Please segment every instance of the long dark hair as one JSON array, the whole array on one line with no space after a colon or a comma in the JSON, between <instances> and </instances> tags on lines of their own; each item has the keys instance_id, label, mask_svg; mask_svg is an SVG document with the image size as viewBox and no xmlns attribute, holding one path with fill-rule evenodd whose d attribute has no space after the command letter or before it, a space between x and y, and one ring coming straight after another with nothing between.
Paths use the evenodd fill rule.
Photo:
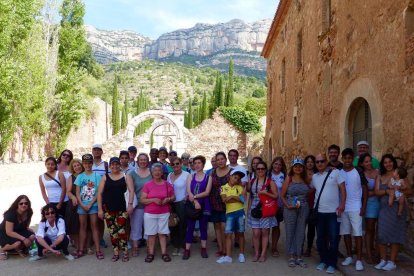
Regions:
<instances>
[{"instance_id":1,"label":"long dark hair","mask_svg":"<svg viewBox=\"0 0 414 276\"><path fill-rule=\"evenodd\" d=\"M303 166L303 170L301 174L300 175L300 176L304 182L304 183L308 184L309 181L308 180L307 173L305 165L301 165ZM291 177L294 176L294 172L293 170L294 166L292 166L291 165L290 170L288 175Z\"/></svg>"},{"instance_id":2,"label":"long dark hair","mask_svg":"<svg viewBox=\"0 0 414 276\"><path fill-rule=\"evenodd\" d=\"M58 170L58 163L55 157L51 156L47 158L46 157L45 164L50 161L54 161L53 162L55 165L55 170Z\"/></svg>"},{"instance_id":3,"label":"long dark hair","mask_svg":"<svg viewBox=\"0 0 414 276\"><path fill-rule=\"evenodd\" d=\"M368 156L372 161L372 156L368 153L363 153L360 157L359 155L358 162L358 166L363 172L364 170L363 163Z\"/></svg>"},{"instance_id":4,"label":"long dark hair","mask_svg":"<svg viewBox=\"0 0 414 276\"><path fill-rule=\"evenodd\" d=\"M313 166L313 173L315 173L319 170L316 169L316 159L314 155L309 155L305 157L304 160L305 170L307 170L306 164L309 159L311 159L312 160L314 165Z\"/></svg>"},{"instance_id":5,"label":"long dark hair","mask_svg":"<svg viewBox=\"0 0 414 276\"><path fill-rule=\"evenodd\" d=\"M255 172L255 168L253 168L253 161L255 160L259 160L257 161L261 162L264 160L259 156L254 156L251 161L250 166L251 172L253 173Z\"/></svg>"},{"instance_id":6,"label":"long dark hair","mask_svg":"<svg viewBox=\"0 0 414 276\"><path fill-rule=\"evenodd\" d=\"M270 174L273 170L273 167L274 163L279 162L282 164L282 168L281 171L284 175L285 177L287 173L287 169L286 164L282 156L278 156L274 158L271 163L270 170Z\"/></svg>"},{"instance_id":7,"label":"long dark hair","mask_svg":"<svg viewBox=\"0 0 414 276\"><path fill-rule=\"evenodd\" d=\"M50 203L41 208L41 222L45 222L47 220L45 214L47 210L48 212L51 208L54 212L55 214L55 223L58 219L57 208L52 204Z\"/></svg>"},{"instance_id":8,"label":"long dark hair","mask_svg":"<svg viewBox=\"0 0 414 276\"><path fill-rule=\"evenodd\" d=\"M16 199L11 205L8 209L9 210L5 211L3 215L4 215L5 217L6 213L12 212L17 210L19 205L19 202L23 199L27 200L28 204L27 214L27 218L26 223L28 224L24 226L27 227L29 227L33 213L32 207L31 206L31 202L29 198L25 195L21 195L16 198Z\"/></svg>"},{"instance_id":9,"label":"long dark hair","mask_svg":"<svg viewBox=\"0 0 414 276\"><path fill-rule=\"evenodd\" d=\"M265 163L262 159L262 161L259 161L256 167L259 165L263 165L265 168L265 177L269 176L268 175L268 167L266 163L266 161ZM257 174L255 176L257 179Z\"/></svg>"},{"instance_id":10,"label":"long dark hair","mask_svg":"<svg viewBox=\"0 0 414 276\"><path fill-rule=\"evenodd\" d=\"M69 156L70 159L67 165L70 165L68 164L72 161L73 157L73 154L71 150L67 149L66 149L62 151L57 159L57 163L60 164L61 162L62 155L66 152L70 155Z\"/></svg>"},{"instance_id":11,"label":"long dark hair","mask_svg":"<svg viewBox=\"0 0 414 276\"><path fill-rule=\"evenodd\" d=\"M386 154L382 156L380 163L380 174L383 175L387 172L384 166L384 162L387 158L391 160L393 164L393 169L395 170L398 166L397 160L395 158L392 154Z\"/></svg>"}]
</instances>

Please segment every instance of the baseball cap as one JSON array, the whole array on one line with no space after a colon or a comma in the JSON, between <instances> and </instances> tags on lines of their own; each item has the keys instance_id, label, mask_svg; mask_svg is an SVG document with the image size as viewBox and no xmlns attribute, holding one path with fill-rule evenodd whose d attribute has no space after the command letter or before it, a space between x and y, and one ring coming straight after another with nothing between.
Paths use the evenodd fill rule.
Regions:
<instances>
[{"instance_id":1,"label":"baseball cap","mask_svg":"<svg viewBox=\"0 0 414 276\"><path fill-rule=\"evenodd\" d=\"M82 157L82 161L88 161L92 162L93 160L93 156L90 154L84 154Z\"/></svg>"},{"instance_id":2,"label":"baseball cap","mask_svg":"<svg viewBox=\"0 0 414 276\"><path fill-rule=\"evenodd\" d=\"M158 152L165 151L168 155L168 151L166 147L160 147L158 151L160 151Z\"/></svg>"},{"instance_id":3,"label":"baseball cap","mask_svg":"<svg viewBox=\"0 0 414 276\"><path fill-rule=\"evenodd\" d=\"M230 175L237 175L241 177L239 178L243 178L245 175L246 174L241 171L237 170L232 170L234 171L231 171Z\"/></svg>"},{"instance_id":4,"label":"baseball cap","mask_svg":"<svg viewBox=\"0 0 414 276\"><path fill-rule=\"evenodd\" d=\"M369 143L367 141L363 140L361 142L360 140L357 144L357 146L364 145L369 146Z\"/></svg>"},{"instance_id":5,"label":"baseball cap","mask_svg":"<svg viewBox=\"0 0 414 276\"><path fill-rule=\"evenodd\" d=\"M102 150L103 148L102 144L97 143L93 145L92 148L93 149L98 148Z\"/></svg>"},{"instance_id":6,"label":"baseball cap","mask_svg":"<svg viewBox=\"0 0 414 276\"><path fill-rule=\"evenodd\" d=\"M134 146L130 146L129 148L128 146L128 151L137 152L137 148Z\"/></svg>"},{"instance_id":7,"label":"baseball cap","mask_svg":"<svg viewBox=\"0 0 414 276\"><path fill-rule=\"evenodd\" d=\"M303 167L304 165L304 160L302 159L296 158L292 160L292 163L291 161L292 166L294 166L298 164L302 165Z\"/></svg>"},{"instance_id":8,"label":"baseball cap","mask_svg":"<svg viewBox=\"0 0 414 276\"><path fill-rule=\"evenodd\" d=\"M112 165L110 164L117 162L115 163L120 163L120 159L117 157L114 157L110 158L109 164Z\"/></svg>"},{"instance_id":9,"label":"baseball cap","mask_svg":"<svg viewBox=\"0 0 414 276\"><path fill-rule=\"evenodd\" d=\"M175 150L171 150L169 154L170 155L176 154L174 155L177 156L177 152Z\"/></svg>"}]
</instances>

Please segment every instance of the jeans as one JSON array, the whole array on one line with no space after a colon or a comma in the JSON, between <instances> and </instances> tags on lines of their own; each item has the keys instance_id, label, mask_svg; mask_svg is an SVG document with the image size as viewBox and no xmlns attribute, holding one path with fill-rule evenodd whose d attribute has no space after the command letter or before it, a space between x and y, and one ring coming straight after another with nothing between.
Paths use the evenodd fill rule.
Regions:
<instances>
[{"instance_id":1,"label":"jeans","mask_svg":"<svg viewBox=\"0 0 414 276\"><path fill-rule=\"evenodd\" d=\"M65 234L64 238L54 249L58 250L62 250L63 254L65 255L69 255L68 247L69 243L69 240L67 236ZM43 255L43 251L44 247L41 245L36 241L36 242L38 249L38 256L42 257ZM47 244L50 245L52 244L52 241L46 236L45 235L44 239Z\"/></svg>"},{"instance_id":2,"label":"jeans","mask_svg":"<svg viewBox=\"0 0 414 276\"><path fill-rule=\"evenodd\" d=\"M320 256L320 262L332 267L336 268L337 266L338 253L339 235L339 224L337 221L337 217L336 213L318 213L317 220L317 246Z\"/></svg>"}]
</instances>

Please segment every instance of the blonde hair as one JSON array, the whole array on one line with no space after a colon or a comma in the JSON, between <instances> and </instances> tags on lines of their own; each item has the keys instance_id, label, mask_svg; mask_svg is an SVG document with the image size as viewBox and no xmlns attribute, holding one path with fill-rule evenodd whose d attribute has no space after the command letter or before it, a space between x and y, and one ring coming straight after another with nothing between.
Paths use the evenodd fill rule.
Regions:
<instances>
[{"instance_id":1,"label":"blonde hair","mask_svg":"<svg viewBox=\"0 0 414 276\"><path fill-rule=\"evenodd\" d=\"M84 166L83 168L82 161L80 159L74 158L76 159L72 159L69 165L69 171L72 175L73 174L75 173L73 167L74 163L78 163L80 164L82 168L82 173L84 170Z\"/></svg>"}]
</instances>

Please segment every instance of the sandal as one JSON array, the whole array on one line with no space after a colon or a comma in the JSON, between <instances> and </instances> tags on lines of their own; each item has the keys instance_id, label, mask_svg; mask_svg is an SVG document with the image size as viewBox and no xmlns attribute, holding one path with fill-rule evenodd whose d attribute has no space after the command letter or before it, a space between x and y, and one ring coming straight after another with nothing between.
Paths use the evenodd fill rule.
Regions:
<instances>
[{"instance_id":1,"label":"sandal","mask_svg":"<svg viewBox=\"0 0 414 276\"><path fill-rule=\"evenodd\" d=\"M259 261L261 263L266 261L266 256L262 256L258 259L258 263Z\"/></svg>"},{"instance_id":2,"label":"sandal","mask_svg":"<svg viewBox=\"0 0 414 276\"><path fill-rule=\"evenodd\" d=\"M295 267L296 265L296 260L294 258L290 258L288 261L288 266L291 267Z\"/></svg>"},{"instance_id":3,"label":"sandal","mask_svg":"<svg viewBox=\"0 0 414 276\"><path fill-rule=\"evenodd\" d=\"M139 247L133 247L132 252L132 257L137 257L139 254Z\"/></svg>"},{"instance_id":4,"label":"sandal","mask_svg":"<svg viewBox=\"0 0 414 276\"><path fill-rule=\"evenodd\" d=\"M122 262L128 262L129 261L129 257L128 253L124 253L122 258Z\"/></svg>"},{"instance_id":5,"label":"sandal","mask_svg":"<svg viewBox=\"0 0 414 276\"><path fill-rule=\"evenodd\" d=\"M83 250L77 250L79 251L75 251L73 255L74 258L77 259L81 258L81 257L85 256L85 254Z\"/></svg>"},{"instance_id":6,"label":"sandal","mask_svg":"<svg viewBox=\"0 0 414 276\"><path fill-rule=\"evenodd\" d=\"M27 255L24 250L16 250L17 254L21 257L27 257Z\"/></svg>"},{"instance_id":7,"label":"sandal","mask_svg":"<svg viewBox=\"0 0 414 276\"><path fill-rule=\"evenodd\" d=\"M260 258L260 256L255 256L252 260L252 262L257 262Z\"/></svg>"},{"instance_id":8,"label":"sandal","mask_svg":"<svg viewBox=\"0 0 414 276\"><path fill-rule=\"evenodd\" d=\"M113 255L112 259L110 260L113 262L117 262L119 259L119 255Z\"/></svg>"},{"instance_id":9,"label":"sandal","mask_svg":"<svg viewBox=\"0 0 414 276\"><path fill-rule=\"evenodd\" d=\"M280 255L279 251L275 250L277 251L273 251L272 253L272 257L280 257Z\"/></svg>"},{"instance_id":10,"label":"sandal","mask_svg":"<svg viewBox=\"0 0 414 276\"><path fill-rule=\"evenodd\" d=\"M223 252L221 251L217 251L215 254L216 257L219 257L224 256Z\"/></svg>"},{"instance_id":11,"label":"sandal","mask_svg":"<svg viewBox=\"0 0 414 276\"><path fill-rule=\"evenodd\" d=\"M8 256L7 252L0 252L0 260L2 260L3 261L8 259Z\"/></svg>"},{"instance_id":12,"label":"sandal","mask_svg":"<svg viewBox=\"0 0 414 276\"><path fill-rule=\"evenodd\" d=\"M152 254L148 254L145 259L146 264L147 263L151 263L154 259L154 255Z\"/></svg>"},{"instance_id":13,"label":"sandal","mask_svg":"<svg viewBox=\"0 0 414 276\"><path fill-rule=\"evenodd\" d=\"M96 257L99 261L100 260L104 259L104 256L102 252L101 251L97 251L96 253Z\"/></svg>"},{"instance_id":14,"label":"sandal","mask_svg":"<svg viewBox=\"0 0 414 276\"><path fill-rule=\"evenodd\" d=\"M163 254L162 256L162 260L165 262L171 262L171 259L169 255L167 254Z\"/></svg>"},{"instance_id":15,"label":"sandal","mask_svg":"<svg viewBox=\"0 0 414 276\"><path fill-rule=\"evenodd\" d=\"M302 260L304 259L297 259L295 263L297 263L295 264L303 268L307 268L307 264Z\"/></svg>"}]
</instances>

